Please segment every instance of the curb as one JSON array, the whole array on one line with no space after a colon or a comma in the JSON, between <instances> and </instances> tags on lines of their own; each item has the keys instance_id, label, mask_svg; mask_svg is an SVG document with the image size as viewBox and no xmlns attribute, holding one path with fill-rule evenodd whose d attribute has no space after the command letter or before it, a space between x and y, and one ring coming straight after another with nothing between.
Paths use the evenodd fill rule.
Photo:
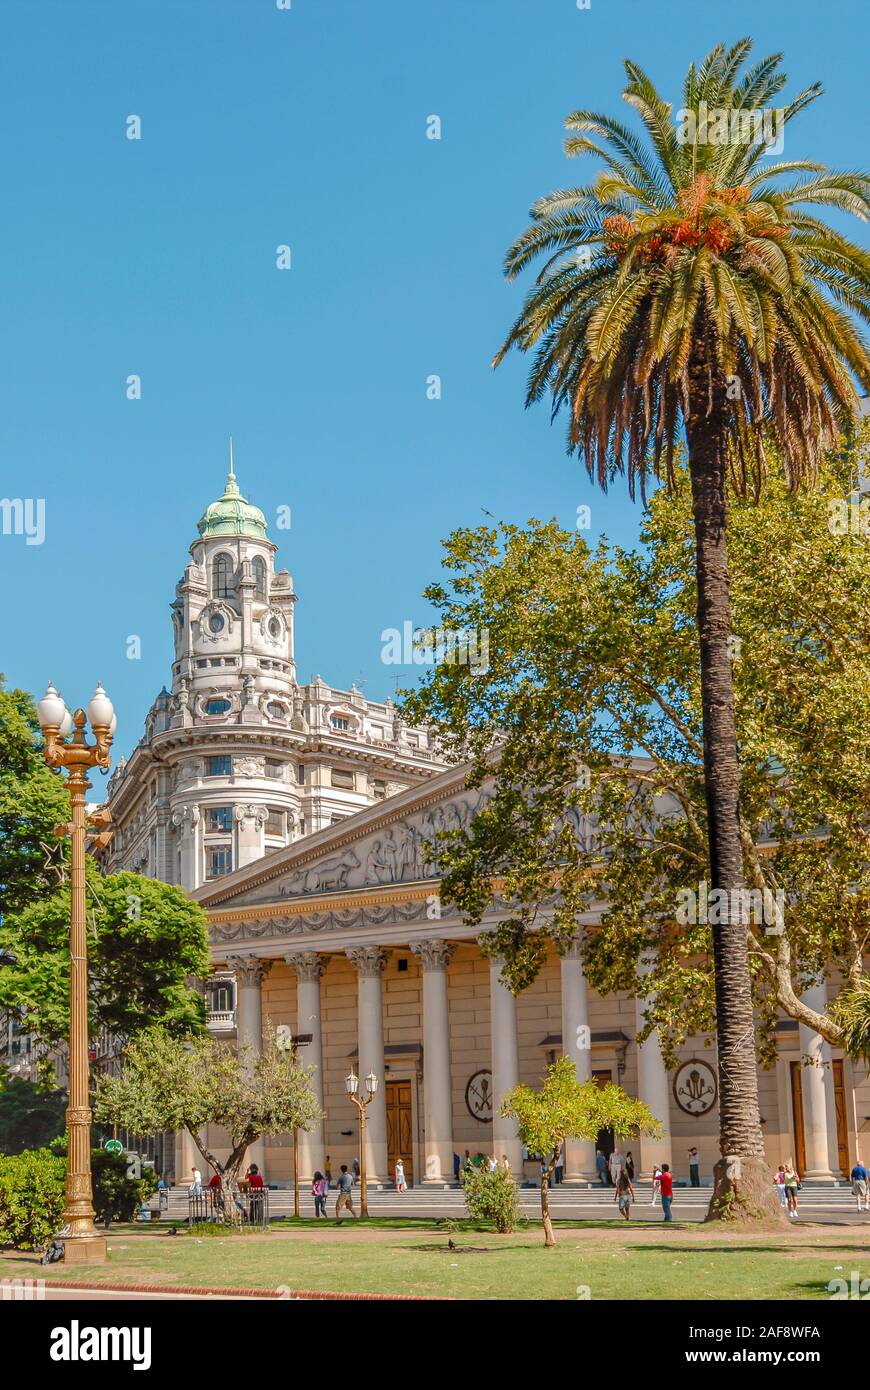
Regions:
<instances>
[{"instance_id":1,"label":"curb","mask_svg":"<svg viewBox=\"0 0 870 1390\"><path fill-rule=\"evenodd\" d=\"M232 1286L220 1287L185 1285L161 1285L114 1283L101 1283L95 1284L59 1279L48 1282L46 1287L93 1292L119 1292L164 1294L168 1297L176 1295L225 1296L285 1301L445 1301L439 1299L431 1300L422 1296L395 1294L332 1292L297 1289L293 1290L284 1285L280 1290L265 1290Z\"/></svg>"}]
</instances>

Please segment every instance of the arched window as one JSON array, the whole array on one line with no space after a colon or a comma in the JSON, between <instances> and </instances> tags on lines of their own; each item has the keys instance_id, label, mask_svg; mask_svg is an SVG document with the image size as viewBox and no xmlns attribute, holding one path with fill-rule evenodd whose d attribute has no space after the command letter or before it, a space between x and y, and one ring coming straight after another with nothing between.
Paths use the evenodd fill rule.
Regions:
<instances>
[{"instance_id":1,"label":"arched window","mask_svg":"<svg viewBox=\"0 0 870 1390\"><path fill-rule=\"evenodd\" d=\"M255 584L254 596L256 600L265 602L267 597L266 584L266 566L264 560L259 556L255 556L252 565Z\"/></svg>"},{"instance_id":2,"label":"arched window","mask_svg":"<svg viewBox=\"0 0 870 1390\"><path fill-rule=\"evenodd\" d=\"M233 569L231 557L225 553L219 553L214 559L212 568L213 582L213 596L219 598L229 598L233 592L231 586Z\"/></svg>"}]
</instances>

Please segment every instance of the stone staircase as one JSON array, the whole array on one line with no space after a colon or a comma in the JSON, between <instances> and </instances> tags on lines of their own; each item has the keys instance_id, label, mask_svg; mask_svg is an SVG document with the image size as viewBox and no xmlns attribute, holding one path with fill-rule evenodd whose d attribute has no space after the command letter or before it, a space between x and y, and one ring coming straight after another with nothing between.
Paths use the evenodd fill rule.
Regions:
<instances>
[{"instance_id":1,"label":"stone staircase","mask_svg":"<svg viewBox=\"0 0 870 1390\"><path fill-rule=\"evenodd\" d=\"M406 1216L459 1218L465 1215L463 1195L459 1187L416 1186L401 1195L391 1187L378 1188L370 1186L368 1192L369 1213L373 1216ZM550 1206L554 1217L591 1220L617 1216L613 1188L568 1186L564 1184L550 1189ZM798 1195L800 1212L806 1216L827 1214L856 1215L850 1184L842 1182L836 1185L805 1183ZM707 1187L676 1186L674 1194L674 1214L676 1219L700 1219L708 1206L711 1188ZM179 1224L186 1224L188 1211L188 1188L176 1187L170 1191L168 1208L159 1219ZM293 1215L293 1191L289 1186L269 1189L269 1213L271 1218ZM637 1216L661 1214L661 1204L651 1205L651 1185L647 1182L636 1182L637 1201L634 1210ZM540 1193L538 1187L520 1187L519 1193L520 1206L526 1216L538 1216L540 1212ZM313 1202L307 1183L299 1191L302 1216L313 1218ZM328 1216L333 1216L336 1191L331 1189L327 1204ZM359 1185L352 1196L358 1210ZM870 1222L870 1214L862 1214L859 1220Z\"/></svg>"}]
</instances>

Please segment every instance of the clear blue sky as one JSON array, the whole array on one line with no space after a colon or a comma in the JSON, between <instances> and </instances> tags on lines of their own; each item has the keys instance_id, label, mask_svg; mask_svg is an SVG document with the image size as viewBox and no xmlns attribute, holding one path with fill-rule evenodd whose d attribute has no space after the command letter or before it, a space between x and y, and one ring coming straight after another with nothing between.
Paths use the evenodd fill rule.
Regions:
<instances>
[{"instance_id":1,"label":"clear blue sky","mask_svg":"<svg viewBox=\"0 0 870 1390\"><path fill-rule=\"evenodd\" d=\"M583 12L570 0L297 0L284 12L271 0L76 0L4 0L0 22L3 163L0 496L46 498L45 544L0 535L3 604L0 666L9 681L40 693L50 675L71 703L86 702L99 675L119 708L118 753L137 740L150 701L170 674L169 606L202 510L223 488L227 433L232 431L241 488L272 517L281 503L293 507L293 530L273 533L298 588L298 670L344 686L363 674L370 697L392 693L395 670L380 663L381 629L427 617L418 593L439 572L440 538L456 526L481 522L481 507L510 520L555 516L571 527L579 504L593 504L593 532L630 542L639 518L620 485L603 499L564 452L562 424L550 427L546 406L524 414L520 358L493 373L489 364L523 293L501 279L501 256L536 196L584 177L561 153L563 116L580 105L624 115L623 58L639 59L671 97L689 60L749 32L759 55L784 48L795 90L821 78L828 95L794 126L787 150L849 168L865 166L867 7L856 0L708 3L596 0ZM275 269L276 246L292 246L293 270ZM142 375L142 401L125 399L128 374ZM428 374L442 376L443 399L426 400ZM441 142L424 138L429 114L444 122ZM142 660L126 659L127 635L142 637ZM142 140L126 139L126 118L142 117Z\"/></svg>"}]
</instances>

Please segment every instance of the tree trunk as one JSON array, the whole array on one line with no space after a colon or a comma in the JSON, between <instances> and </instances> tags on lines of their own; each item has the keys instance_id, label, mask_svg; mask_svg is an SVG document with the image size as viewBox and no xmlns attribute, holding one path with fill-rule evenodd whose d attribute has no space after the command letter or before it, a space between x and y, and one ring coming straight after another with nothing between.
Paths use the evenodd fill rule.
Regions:
<instances>
[{"instance_id":1,"label":"tree trunk","mask_svg":"<svg viewBox=\"0 0 870 1390\"><path fill-rule=\"evenodd\" d=\"M549 1207L549 1184L550 1176L555 1166L556 1159L555 1155L547 1169L542 1172L541 1185L541 1204L542 1218L545 1240L545 1248L555 1248L556 1242Z\"/></svg>"},{"instance_id":2,"label":"tree trunk","mask_svg":"<svg viewBox=\"0 0 870 1390\"><path fill-rule=\"evenodd\" d=\"M739 773L734 707L729 577L726 544L727 505L726 408L725 384L702 329L689 363L689 405L686 421L696 542L697 602L703 720L704 774L708 822L711 890L727 890L730 907L712 927L716 1004L721 1158L714 1169L714 1189L707 1218L782 1222L781 1209L767 1164L760 1121L754 1024L746 927L742 920L742 891L745 885L738 819Z\"/></svg>"}]
</instances>

